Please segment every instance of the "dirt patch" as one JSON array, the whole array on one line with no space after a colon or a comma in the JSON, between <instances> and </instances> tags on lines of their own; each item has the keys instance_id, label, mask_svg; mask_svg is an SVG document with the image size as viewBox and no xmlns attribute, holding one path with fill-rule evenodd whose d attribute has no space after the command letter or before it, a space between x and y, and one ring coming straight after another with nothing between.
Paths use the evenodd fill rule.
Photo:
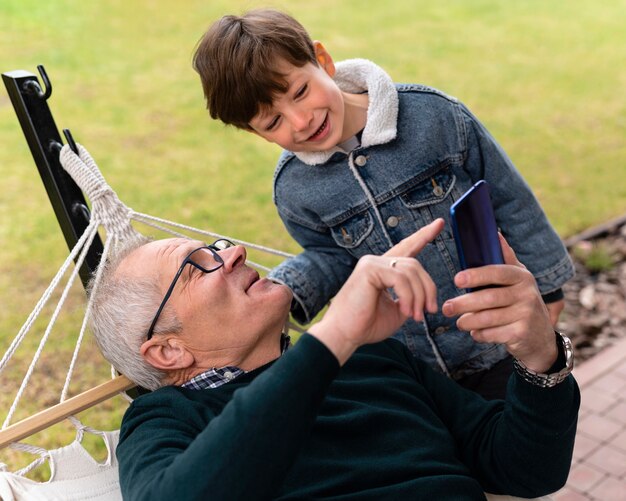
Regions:
<instances>
[{"instance_id":1,"label":"dirt patch","mask_svg":"<svg viewBox=\"0 0 626 501\"><path fill-rule=\"evenodd\" d=\"M563 287L566 306L557 327L571 338L575 348L578 362L589 359L605 348L626 336L626 216L570 239L566 242L576 268L576 276Z\"/></svg>"}]
</instances>

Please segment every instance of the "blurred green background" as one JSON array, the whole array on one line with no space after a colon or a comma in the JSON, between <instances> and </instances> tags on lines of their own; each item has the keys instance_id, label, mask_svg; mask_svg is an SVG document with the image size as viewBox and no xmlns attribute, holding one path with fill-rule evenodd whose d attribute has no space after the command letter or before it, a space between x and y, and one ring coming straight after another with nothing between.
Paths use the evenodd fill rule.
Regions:
<instances>
[{"instance_id":1,"label":"blurred green background","mask_svg":"<svg viewBox=\"0 0 626 501\"><path fill-rule=\"evenodd\" d=\"M195 44L209 24L224 13L239 13L254 7L279 7L297 17L337 60L360 57L371 59L387 70L395 81L429 84L461 99L486 124L531 185L559 233L564 237L626 213L626 1L519 1L473 0L438 2L399 0L394 2L325 0L260 2L232 0L186 0L176 3L153 0L50 0L0 0L0 72L22 69L35 73L37 64L45 64L54 89L49 103L59 130L67 127L95 158L107 180L126 204L137 210L289 251L298 250L281 225L271 200L271 181L278 148L253 136L211 121L204 107L199 79L190 66ZM0 91L0 351L4 352L68 252L4 87ZM54 333L54 349L37 366L35 389L26 394L20 417L52 403L64 378L67 361L82 316L82 291L76 287ZM24 372L21 368L40 340L43 321L16 354L16 363L1 374L0 418L5 414ZM87 339L73 390L84 389L107 378L107 369ZM94 414L89 424L115 428L125 404L121 401L105 404L108 411Z\"/></svg>"}]
</instances>

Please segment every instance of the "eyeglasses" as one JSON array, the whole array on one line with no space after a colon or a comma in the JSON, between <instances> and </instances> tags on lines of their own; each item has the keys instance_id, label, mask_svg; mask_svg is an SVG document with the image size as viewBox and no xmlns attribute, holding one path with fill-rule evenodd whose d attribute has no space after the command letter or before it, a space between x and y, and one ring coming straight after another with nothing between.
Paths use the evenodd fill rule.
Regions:
<instances>
[{"instance_id":1,"label":"eyeglasses","mask_svg":"<svg viewBox=\"0 0 626 501\"><path fill-rule=\"evenodd\" d=\"M177 282L187 264L191 265L204 273L210 273L215 271L224 266L224 262L218 251L226 249L235 246L234 242L224 239L220 239L211 244L200 247L190 252L185 258L179 268L167 291L163 300L160 305L148 330L147 339L150 340L153 335L153 332L160 315L172 293Z\"/></svg>"}]
</instances>

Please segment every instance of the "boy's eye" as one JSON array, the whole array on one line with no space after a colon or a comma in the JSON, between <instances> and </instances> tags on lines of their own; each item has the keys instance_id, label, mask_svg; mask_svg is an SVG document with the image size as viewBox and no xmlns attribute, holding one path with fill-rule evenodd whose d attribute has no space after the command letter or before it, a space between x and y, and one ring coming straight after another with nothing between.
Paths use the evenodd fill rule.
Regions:
<instances>
[{"instance_id":1,"label":"boy's eye","mask_svg":"<svg viewBox=\"0 0 626 501\"><path fill-rule=\"evenodd\" d=\"M267 124L266 130L270 131L275 128L276 124L277 125L279 118L277 115L268 125Z\"/></svg>"},{"instance_id":2,"label":"boy's eye","mask_svg":"<svg viewBox=\"0 0 626 501\"><path fill-rule=\"evenodd\" d=\"M302 96L306 91L308 87L308 84L304 84L297 92L295 95L295 98L298 98Z\"/></svg>"}]
</instances>

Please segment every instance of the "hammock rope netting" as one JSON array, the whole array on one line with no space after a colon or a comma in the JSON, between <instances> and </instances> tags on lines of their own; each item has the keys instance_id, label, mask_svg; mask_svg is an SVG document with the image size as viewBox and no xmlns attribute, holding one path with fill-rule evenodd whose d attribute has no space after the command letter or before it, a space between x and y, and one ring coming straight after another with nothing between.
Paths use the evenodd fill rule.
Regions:
<instances>
[{"instance_id":1,"label":"hammock rope netting","mask_svg":"<svg viewBox=\"0 0 626 501\"><path fill-rule=\"evenodd\" d=\"M33 327L36 321L59 287L64 287L52 314L0 430L0 435L11 426L11 422L45 348L49 341L55 324L84 262L92 243L102 228L106 236L100 261L104 263L112 252L119 251L143 238L131 223L136 222L169 235L186 238L201 235L204 240L225 238L265 254L288 258L291 254L226 235L197 228L133 210L124 204L105 180L92 157L82 145L77 144L78 155L66 144L60 152L61 163L91 203L90 223L53 278L0 361L0 374L5 370L16 351ZM69 387L76 369L79 352L88 329L91 304L87 300L84 314L58 402L64 403L68 398ZM37 446L16 441L8 444L11 449L39 456L36 460L13 474L24 475L51 458L50 451ZM104 433L83 424L76 416L70 415L65 418L76 428L78 442L84 432L99 434ZM247 263L261 272L268 272L271 268L247 259ZM97 267L93 289L95 293L100 282L102 267ZM303 332L302 328L289 321L285 327L286 331L293 330ZM8 471L8 466L0 462L0 471ZM112 379L117 376L115 369L111 368ZM122 391L123 396L128 400L133 400ZM69 274L64 286L63 279Z\"/></svg>"}]
</instances>

